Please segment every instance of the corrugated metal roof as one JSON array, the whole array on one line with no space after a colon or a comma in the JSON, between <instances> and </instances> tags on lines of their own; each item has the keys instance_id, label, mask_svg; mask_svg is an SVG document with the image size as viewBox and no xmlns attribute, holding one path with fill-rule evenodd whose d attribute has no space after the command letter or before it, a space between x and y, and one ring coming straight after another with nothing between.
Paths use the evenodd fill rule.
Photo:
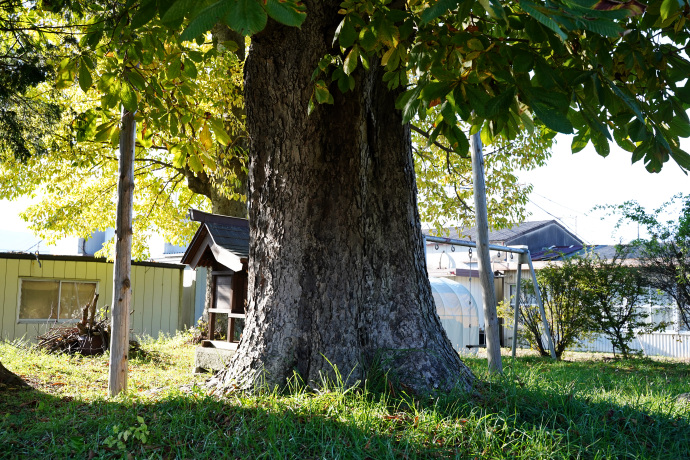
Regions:
<instances>
[{"instance_id":1,"label":"corrugated metal roof","mask_svg":"<svg viewBox=\"0 0 690 460\"><path fill-rule=\"evenodd\" d=\"M489 231L489 242L504 242L525 234L550 224L555 224L561 226L556 220L546 220L544 221L539 221L523 222L506 229L494 230ZM456 239L467 239L471 241L476 241L477 237L477 232L476 227L458 230L455 226L447 229L449 235L439 234L433 229L423 232L428 235L439 236L447 236Z\"/></svg>"},{"instance_id":2,"label":"corrugated metal roof","mask_svg":"<svg viewBox=\"0 0 690 460\"><path fill-rule=\"evenodd\" d=\"M583 256L587 253L591 254L595 254L602 259L611 259L616 255L619 245L596 245L590 246L574 245L572 246L555 246L542 251L531 253L531 257L533 261L545 261L562 260L563 257ZM639 250L631 245L626 248L630 251L626 255L626 259L637 259L639 256Z\"/></svg>"}]
</instances>

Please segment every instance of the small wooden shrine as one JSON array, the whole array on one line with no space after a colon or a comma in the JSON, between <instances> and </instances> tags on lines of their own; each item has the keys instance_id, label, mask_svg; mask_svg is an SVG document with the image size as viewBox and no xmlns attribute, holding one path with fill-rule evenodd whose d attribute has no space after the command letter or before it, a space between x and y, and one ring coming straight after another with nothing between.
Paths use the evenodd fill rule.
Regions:
<instances>
[{"instance_id":1,"label":"small wooden shrine","mask_svg":"<svg viewBox=\"0 0 690 460\"><path fill-rule=\"evenodd\" d=\"M211 306L208 311L209 315L209 331L208 342L212 342L217 315L227 315L228 323L227 345L221 347L236 349L244 324L247 293L247 268L249 248L249 231L248 220L208 213L192 209L189 213L190 219L201 223L181 262L188 265L193 269L200 267L211 267ZM206 343L201 345L218 347L219 343Z\"/></svg>"}]
</instances>

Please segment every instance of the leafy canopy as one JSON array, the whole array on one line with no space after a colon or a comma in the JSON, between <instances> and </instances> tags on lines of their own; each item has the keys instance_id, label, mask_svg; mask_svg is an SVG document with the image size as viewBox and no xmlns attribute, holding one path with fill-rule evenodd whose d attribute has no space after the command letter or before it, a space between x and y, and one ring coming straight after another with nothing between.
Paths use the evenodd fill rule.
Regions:
<instances>
[{"instance_id":1,"label":"leafy canopy","mask_svg":"<svg viewBox=\"0 0 690 460\"><path fill-rule=\"evenodd\" d=\"M639 238L632 243L638 253L641 270L647 284L675 301L680 320L686 330L690 330L690 195L678 194L656 209L649 211L635 201L629 201L620 205L599 207L619 217L618 225L628 222L636 223L648 231L649 237ZM661 216L670 215L674 216L664 221Z\"/></svg>"},{"instance_id":2,"label":"leafy canopy","mask_svg":"<svg viewBox=\"0 0 690 460\"><path fill-rule=\"evenodd\" d=\"M150 20L135 33L131 26L143 12L139 7L127 8L124 2L109 11L94 3L70 18L58 16L48 11L37 9L59 29L72 31L72 39L63 48L60 55L51 57L55 73L37 91L36 101L54 105L61 110L60 123L47 138L51 145L39 155L27 155L20 162L8 155L0 166L0 196L6 198L39 193L44 199L24 212L23 216L40 236L50 242L68 234L88 238L93 231L113 227L117 173L117 158L114 152L119 140L120 107L136 112L137 130L135 205L135 257L147 257L146 249L151 230L162 234L170 243L183 244L193 233L193 226L183 218L190 206L208 209L208 201L193 192L241 201L246 199L237 192L242 168L246 169L241 76L242 64L231 50L237 48L236 42L210 43L206 37L185 45L158 19Z\"/></svg>"},{"instance_id":3,"label":"leafy canopy","mask_svg":"<svg viewBox=\"0 0 690 460\"><path fill-rule=\"evenodd\" d=\"M322 60L315 76L313 103L332 103L332 90L348 91L353 83L349 76L360 66L383 65L387 71L384 77L390 88L404 87L397 104L407 122L418 116L424 120L430 107L439 105L441 113L431 137L444 136L459 153L468 152L468 138L457 125L460 120L471 125L471 132L486 131L488 136L513 139L522 128L532 126L535 119L553 131L574 134L572 149L577 152L591 142L600 155L607 156L611 140L631 153L633 163L642 160L649 172L657 172L671 158L685 171L690 168L690 156L680 148L680 139L690 137L690 121L686 112L690 104L690 64L685 49L690 37L687 19L690 13L687 2L672 0L653 0L646 6L635 0L524 0L502 2L498 0L406 0L346 0L341 3L342 20L335 34L333 53ZM309 12L298 0L223 0L201 4L187 0L178 0L170 5L158 6L159 15L172 26L180 24L185 17L191 21L180 36L182 40L195 39L219 20L247 36L263 30L269 18L291 26L299 26ZM154 1L143 1L153 11Z\"/></svg>"}]
</instances>

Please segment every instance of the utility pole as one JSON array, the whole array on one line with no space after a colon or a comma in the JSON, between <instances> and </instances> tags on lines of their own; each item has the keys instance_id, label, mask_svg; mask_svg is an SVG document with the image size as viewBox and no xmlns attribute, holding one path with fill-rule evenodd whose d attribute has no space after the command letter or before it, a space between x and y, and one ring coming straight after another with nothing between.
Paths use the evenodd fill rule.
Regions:
<instances>
[{"instance_id":1,"label":"utility pole","mask_svg":"<svg viewBox=\"0 0 690 460\"><path fill-rule=\"evenodd\" d=\"M488 219L484 170L484 161L482 151L482 144L479 132L471 136L471 155L474 197L477 233L477 245L479 274L482 287L482 292L486 343L489 371L493 373L503 373L500 346L499 327L496 306L496 297L494 285L494 278L490 260L488 233Z\"/></svg>"},{"instance_id":2,"label":"utility pole","mask_svg":"<svg viewBox=\"0 0 690 460\"><path fill-rule=\"evenodd\" d=\"M119 151L120 155L119 164L118 194L116 224L116 236L111 317L110 358L109 367L109 395L112 397L127 389L129 339L131 295L131 262L134 167L136 123L133 112L123 109L121 125Z\"/></svg>"}]
</instances>

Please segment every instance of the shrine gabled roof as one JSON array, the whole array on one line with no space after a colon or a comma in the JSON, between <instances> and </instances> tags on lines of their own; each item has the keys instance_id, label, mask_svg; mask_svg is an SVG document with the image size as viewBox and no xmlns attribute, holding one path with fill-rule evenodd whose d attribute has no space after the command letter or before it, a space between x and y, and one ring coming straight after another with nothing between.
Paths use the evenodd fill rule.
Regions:
<instances>
[{"instance_id":1,"label":"shrine gabled roof","mask_svg":"<svg viewBox=\"0 0 690 460\"><path fill-rule=\"evenodd\" d=\"M211 266L215 261L233 271L242 271L244 262L248 259L249 249L249 230L248 221L244 219L206 213L195 210L190 210L190 219L201 222L200 226L182 258L181 262L193 268L200 266Z\"/></svg>"}]
</instances>

